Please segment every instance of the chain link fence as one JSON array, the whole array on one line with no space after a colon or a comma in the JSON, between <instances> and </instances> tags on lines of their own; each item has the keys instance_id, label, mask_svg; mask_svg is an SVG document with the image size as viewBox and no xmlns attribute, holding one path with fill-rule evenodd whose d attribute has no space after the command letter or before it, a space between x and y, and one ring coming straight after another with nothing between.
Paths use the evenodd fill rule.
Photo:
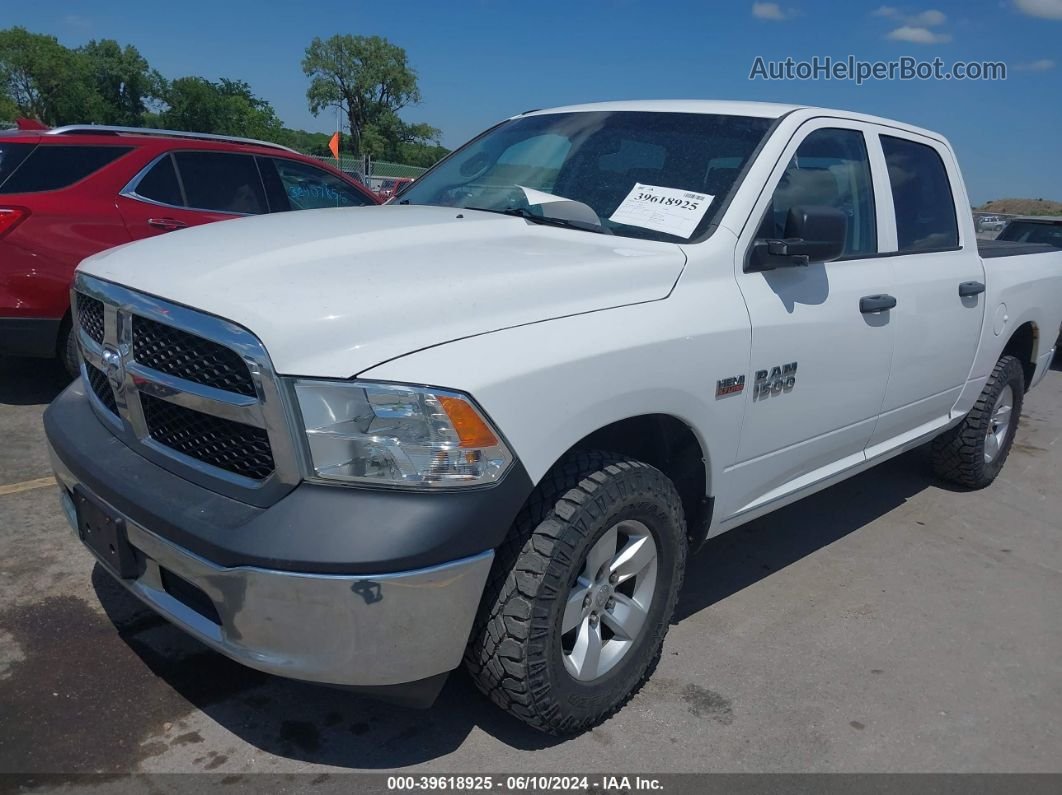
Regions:
<instances>
[{"instance_id":1,"label":"chain link fence","mask_svg":"<svg viewBox=\"0 0 1062 795\"><path fill-rule=\"evenodd\" d=\"M426 172L427 168L383 161L370 160L366 163L365 159L351 155L342 155L339 162L331 156L321 156L311 155L316 159L331 166L336 167L357 179L371 189L378 192L388 187L385 183L389 180L397 178L416 178Z\"/></svg>"}]
</instances>

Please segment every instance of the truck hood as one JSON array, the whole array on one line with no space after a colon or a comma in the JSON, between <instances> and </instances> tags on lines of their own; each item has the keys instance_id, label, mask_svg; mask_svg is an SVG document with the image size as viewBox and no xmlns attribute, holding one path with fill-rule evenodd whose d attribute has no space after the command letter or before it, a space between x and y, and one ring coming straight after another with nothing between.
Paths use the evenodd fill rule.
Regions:
<instances>
[{"instance_id":1,"label":"truck hood","mask_svg":"<svg viewBox=\"0 0 1062 795\"><path fill-rule=\"evenodd\" d=\"M685 256L677 245L530 224L523 219L477 211L421 206L386 206L369 208L302 211L214 223L114 248L84 260L79 271L233 321L261 338L278 373L346 378L397 356L464 337L565 316L666 298L685 265Z\"/></svg>"}]
</instances>

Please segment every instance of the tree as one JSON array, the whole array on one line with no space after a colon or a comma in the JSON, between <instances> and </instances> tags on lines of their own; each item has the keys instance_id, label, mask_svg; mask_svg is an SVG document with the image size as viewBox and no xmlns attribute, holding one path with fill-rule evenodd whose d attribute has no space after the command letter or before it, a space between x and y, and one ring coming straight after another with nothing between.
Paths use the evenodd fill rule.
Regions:
<instances>
[{"instance_id":1,"label":"tree","mask_svg":"<svg viewBox=\"0 0 1062 795\"><path fill-rule=\"evenodd\" d=\"M123 48L114 40L107 39L99 41L93 40L76 52L83 58L96 92L102 101L100 122L107 124L129 126L142 125L146 109L145 101L153 96L159 87L157 77L135 47L128 45Z\"/></svg>"},{"instance_id":2,"label":"tree","mask_svg":"<svg viewBox=\"0 0 1062 795\"><path fill-rule=\"evenodd\" d=\"M318 156L330 156L329 141L331 136L326 133L319 133L287 128L282 128L279 135L273 140L303 153Z\"/></svg>"},{"instance_id":3,"label":"tree","mask_svg":"<svg viewBox=\"0 0 1062 795\"><path fill-rule=\"evenodd\" d=\"M427 168L432 166L448 154L450 150L443 146L435 144L416 143L403 143L399 145L397 152L393 159L400 163Z\"/></svg>"},{"instance_id":4,"label":"tree","mask_svg":"<svg viewBox=\"0 0 1062 795\"><path fill-rule=\"evenodd\" d=\"M269 139L275 139L281 135L282 125L273 108L267 101L254 95L249 85L244 81L223 79L215 83L201 77L190 76L163 83L158 92L165 108L147 121L153 126L190 131Z\"/></svg>"},{"instance_id":5,"label":"tree","mask_svg":"<svg viewBox=\"0 0 1062 795\"><path fill-rule=\"evenodd\" d=\"M307 48L302 64L303 71L312 80L307 94L310 111L316 115L329 108L339 108L347 119L355 151L382 157L393 157L399 144L430 141L438 138L439 131L427 125L408 125L398 117L398 112L421 99L415 71L408 65L405 50L378 36L335 35L326 40L315 38Z\"/></svg>"},{"instance_id":6,"label":"tree","mask_svg":"<svg viewBox=\"0 0 1062 795\"><path fill-rule=\"evenodd\" d=\"M393 112L385 111L375 120L367 124L363 132L361 152L381 160L399 161L405 163L409 162L405 157L404 152L419 151L437 147L441 131L427 124L409 124L404 122Z\"/></svg>"},{"instance_id":7,"label":"tree","mask_svg":"<svg viewBox=\"0 0 1062 795\"><path fill-rule=\"evenodd\" d=\"M86 60L73 51L61 45L55 37L32 33L21 27L0 30L0 90L16 107L20 115L37 119L47 124L55 125L77 121L97 121L103 113L103 102L92 84Z\"/></svg>"},{"instance_id":8,"label":"tree","mask_svg":"<svg viewBox=\"0 0 1062 795\"><path fill-rule=\"evenodd\" d=\"M17 106L9 97L0 92L0 129L13 125L20 114Z\"/></svg>"}]
</instances>

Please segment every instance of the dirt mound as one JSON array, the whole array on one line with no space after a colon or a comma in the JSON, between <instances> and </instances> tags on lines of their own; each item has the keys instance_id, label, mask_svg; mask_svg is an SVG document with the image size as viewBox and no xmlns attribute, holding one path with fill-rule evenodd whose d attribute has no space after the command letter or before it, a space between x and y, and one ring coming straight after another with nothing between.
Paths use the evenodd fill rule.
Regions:
<instances>
[{"instance_id":1,"label":"dirt mound","mask_svg":"<svg viewBox=\"0 0 1062 795\"><path fill-rule=\"evenodd\" d=\"M1024 215L1062 215L1062 202L1040 199L1023 199L1009 198L990 201L974 209L978 212Z\"/></svg>"}]
</instances>

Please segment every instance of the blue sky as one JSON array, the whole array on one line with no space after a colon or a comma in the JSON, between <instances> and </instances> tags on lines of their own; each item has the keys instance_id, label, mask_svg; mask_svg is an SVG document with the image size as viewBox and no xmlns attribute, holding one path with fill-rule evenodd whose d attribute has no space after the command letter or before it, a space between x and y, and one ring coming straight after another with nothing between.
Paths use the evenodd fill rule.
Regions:
<instances>
[{"instance_id":1,"label":"blue sky","mask_svg":"<svg viewBox=\"0 0 1062 795\"><path fill-rule=\"evenodd\" d=\"M307 109L300 60L312 37L344 33L381 35L404 47L419 75L424 102L404 113L407 120L428 122L443 130L443 143L454 147L497 120L528 109L595 100L643 98L722 98L804 103L875 113L935 129L947 135L957 149L974 203L1006 196L1062 198L1062 0L988 0L872 3L783 0L777 3L616 0L422 2L418 0L376 2L320 0L310 3L240 0L161 2L154 0L51 0L47 3L5 3L0 26L18 25L54 35L71 47L97 37L135 44L154 67L170 78L191 74L244 79L275 106L286 125L325 131L334 129L335 115L312 116ZM908 55L927 60L1005 61L1009 68L1007 81L852 82L748 80L753 60L849 56L866 60L886 60Z\"/></svg>"}]
</instances>

